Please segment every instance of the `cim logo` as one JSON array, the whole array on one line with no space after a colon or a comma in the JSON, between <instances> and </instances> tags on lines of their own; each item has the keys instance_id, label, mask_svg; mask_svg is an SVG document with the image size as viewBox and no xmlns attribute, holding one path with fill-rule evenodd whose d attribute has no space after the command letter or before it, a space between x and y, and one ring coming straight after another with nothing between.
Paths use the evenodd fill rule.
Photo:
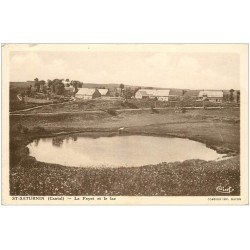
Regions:
<instances>
[{"instance_id":1,"label":"cim logo","mask_svg":"<svg viewBox=\"0 0 250 250\"><path fill-rule=\"evenodd\" d=\"M216 191L220 193L229 194L233 192L235 190L233 188L229 186L229 187L226 188L222 186L218 186L216 189Z\"/></svg>"}]
</instances>

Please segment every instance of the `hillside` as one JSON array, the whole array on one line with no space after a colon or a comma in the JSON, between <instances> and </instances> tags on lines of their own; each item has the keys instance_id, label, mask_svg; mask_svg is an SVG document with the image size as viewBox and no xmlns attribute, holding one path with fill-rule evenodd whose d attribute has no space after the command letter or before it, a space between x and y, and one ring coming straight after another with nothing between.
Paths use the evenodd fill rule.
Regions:
<instances>
[{"instance_id":1,"label":"hillside","mask_svg":"<svg viewBox=\"0 0 250 250\"><path fill-rule=\"evenodd\" d=\"M35 83L31 81L27 81L25 82L10 82L10 88L26 88L31 85L33 86L34 84Z\"/></svg>"}]
</instances>

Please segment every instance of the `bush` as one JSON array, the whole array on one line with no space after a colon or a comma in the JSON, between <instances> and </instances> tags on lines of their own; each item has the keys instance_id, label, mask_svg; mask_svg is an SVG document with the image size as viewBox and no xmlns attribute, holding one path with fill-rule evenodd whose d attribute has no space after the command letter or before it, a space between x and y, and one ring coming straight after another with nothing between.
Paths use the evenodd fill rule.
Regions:
<instances>
[{"instance_id":1,"label":"bush","mask_svg":"<svg viewBox=\"0 0 250 250\"><path fill-rule=\"evenodd\" d=\"M186 113L186 108L183 108L181 109L182 113Z\"/></svg>"},{"instance_id":2,"label":"bush","mask_svg":"<svg viewBox=\"0 0 250 250\"><path fill-rule=\"evenodd\" d=\"M152 107L151 108L152 113L158 113L160 112L156 109Z\"/></svg>"},{"instance_id":3,"label":"bush","mask_svg":"<svg viewBox=\"0 0 250 250\"><path fill-rule=\"evenodd\" d=\"M84 108L86 104L83 102L79 102L78 105L79 108Z\"/></svg>"},{"instance_id":4,"label":"bush","mask_svg":"<svg viewBox=\"0 0 250 250\"><path fill-rule=\"evenodd\" d=\"M127 100L122 102L121 101L121 106L125 108L136 109L138 109L138 106L133 103L127 101Z\"/></svg>"},{"instance_id":5,"label":"bush","mask_svg":"<svg viewBox=\"0 0 250 250\"><path fill-rule=\"evenodd\" d=\"M40 126L37 126L33 128L33 132L36 133L40 133L45 132L45 128Z\"/></svg>"},{"instance_id":6,"label":"bush","mask_svg":"<svg viewBox=\"0 0 250 250\"><path fill-rule=\"evenodd\" d=\"M22 132L24 133L28 133L29 131L29 129L28 128L23 126L23 128Z\"/></svg>"},{"instance_id":7,"label":"bush","mask_svg":"<svg viewBox=\"0 0 250 250\"><path fill-rule=\"evenodd\" d=\"M21 133L28 133L29 131L30 130L26 127L20 124L18 124L14 126L11 128L11 131Z\"/></svg>"},{"instance_id":8,"label":"bush","mask_svg":"<svg viewBox=\"0 0 250 250\"><path fill-rule=\"evenodd\" d=\"M116 116L117 114L117 113L115 109L111 109L111 108L107 110L107 113L113 116Z\"/></svg>"}]
</instances>

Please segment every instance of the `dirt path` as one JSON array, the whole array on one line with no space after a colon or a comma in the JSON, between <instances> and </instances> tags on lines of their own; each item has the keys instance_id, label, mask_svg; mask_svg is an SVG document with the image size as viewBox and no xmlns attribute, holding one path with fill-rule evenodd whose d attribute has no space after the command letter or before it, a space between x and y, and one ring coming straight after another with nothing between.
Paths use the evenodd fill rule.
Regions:
<instances>
[{"instance_id":1,"label":"dirt path","mask_svg":"<svg viewBox=\"0 0 250 250\"><path fill-rule=\"evenodd\" d=\"M70 102L64 102L60 103L54 103L42 105L34 107L21 110L15 111L10 112L10 116L12 114L18 114L20 112L24 112L33 110L49 106L61 105L67 103L72 103Z\"/></svg>"},{"instance_id":2,"label":"dirt path","mask_svg":"<svg viewBox=\"0 0 250 250\"><path fill-rule=\"evenodd\" d=\"M65 101L64 103L56 104L52 104L40 106L35 107L23 110L22 110L11 112L10 113L11 116L25 116L44 115L51 115L70 114L79 114L98 113L104 113L107 111L103 110L89 110L78 112L68 112L70 111L64 112L51 112L33 113L20 113L23 112L28 111L40 108L42 107L51 106L63 104L65 104ZM138 111L151 110L151 108L141 108L137 109L119 109L115 111L117 112L134 111ZM154 110L173 110L176 108L169 107L167 108L154 108ZM204 109L201 107L183 107L188 110L197 109ZM210 107L206 109L211 109L215 110L216 109L221 109L218 107ZM178 111L179 113L181 112L179 111ZM69 103L68 101L67 103Z\"/></svg>"}]
</instances>

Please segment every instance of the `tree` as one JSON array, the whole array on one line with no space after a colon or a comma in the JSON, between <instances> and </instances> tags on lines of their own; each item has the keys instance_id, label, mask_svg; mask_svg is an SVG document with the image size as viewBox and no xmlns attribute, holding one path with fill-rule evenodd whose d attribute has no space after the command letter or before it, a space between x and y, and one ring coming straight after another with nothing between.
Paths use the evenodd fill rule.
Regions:
<instances>
[{"instance_id":1,"label":"tree","mask_svg":"<svg viewBox=\"0 0 250 250\"><path fill-rule=\"evenodd\" d=\"M39 91L45 92L44 91L46 88L45 84L47 83L43 80L42 80L40 81L39 82Z\"/></svg>"},{"instance_id":2,"label":"tree","mask_svg":"<svg viewBox=\"0 0 250 250\"><path fill-rule=\"evenodd\" d=\"M240 91L237 91L237 103L241 102L240 101Z\"/></svg>"},{"instance_id":3,"label":"tree","mask_svg":"<svg viewBox=\"0 0 250 250\"><path fill-rule=\"evenodd\" d=\"M47 86L51 91L52 89L52 82L49 78L47 81Z\"/></svg>"},{"instance_id":4,"label":"tree","mask_svg":"<svg viewBox=\"0 0 250 250\"><path fill-rule=\"evenodd\" d=\"M226 102L229 100L229 95L225 93L223 93L223 101Z\"/></svg>"},{"instance_id":5,"label":"tree","mask_svg":"<svg viewBox=\"0 0 250 250\"><path fill-rule=\"evenodd\" d=\"M51 88L53 93L59 95L63 95L65 90L65 87L61 79L54 79L51 84Z\"/></svg>"},{"instance_id":6,"label":"tree","mask_svg":"<svg viewBox=\"0 0 250 250\"><path fill-rule=\"evenodd\" d=\"M125 99L131 99L131 98L134 94L134 92L131 88L127 88L125 89L123 94Z\"/></svg>"},{"instance_id":7,"label":"tree","mask_svg":"<svg viewBox=\"0 0 250 250\"><path fill-rule=\"evenodd\" d=\"M30 96L31 95L32 85L30 85L29 87L28 85L26 92L27 96Z\"/></svg>"},{"instance_id":8,"label":"tree","mask_svg":"<svg viewBox=\"0 0 250 250\"><path fill-rule=\"evenodd\" d=\"M71 83L70 84L76 88L77 87L78 88L82 88L83 84L82 82L78 81L71 81Z\"/></svg>"},{"instance_id":9,"label":"tree","mask_svg":"<svg viewBox=\"0 0 250 250\"><path fill-rule=\"evenodd\" d=\"M61 82L63 81L59 81L56 86L56 94L59 95L63 95L65 90L65 87L63 83Z\"/></svg>"},{"instance_id":10,"label":"tree","mask_svg":"<svg viewBox=\"0 0 250 250\"><path fill-rule=\"evenodd\" d=\"M45 83L42 87L42 92L45 94L47 94L48 90L47 92L47 87Z\"/></svg>"},{"instance_id":11,"label":"tree","mask_svg":"<svg viewBox=\"0 0 250 250\"><path fill-rule=\"evenodd\" d=\"M38 78L35 78L34 81L35 81L34 86L36 88L36 92L39 92L40 90L40 83Z\"/></svg>"},{"instance_id":12,"label":"tree","mask_svg":"<svg viewBox=\"0 0 250 250\"><path fill-rule=\"evenodd\" d=\"M78 85L77 81L73 81L71 82L73 87L74 87L74 97L75 95L78 91Z\"/></svg>"},{"instance_id":13,"label":"tree","mask_svg":"<svg viewBox=\"0 0 250 250\"><path fill-rule=\"evenodd\" d=\"M229 98L230 102L233 102L234 100L234 95L233 97L234 90L232 89L230 89L229 93L230 91L230 95Z\"/></svg>"},{"instance_id":14,"label":"tree","mask_svg":"<svg viewBox=\"0 0 250 250\"><path fill-rule=\"evenodd\" d=\"M120 92L121 96L123 95L124 85L125 84L120 84L120 85L121 94Z\"/></svg>"}]
</instances>

